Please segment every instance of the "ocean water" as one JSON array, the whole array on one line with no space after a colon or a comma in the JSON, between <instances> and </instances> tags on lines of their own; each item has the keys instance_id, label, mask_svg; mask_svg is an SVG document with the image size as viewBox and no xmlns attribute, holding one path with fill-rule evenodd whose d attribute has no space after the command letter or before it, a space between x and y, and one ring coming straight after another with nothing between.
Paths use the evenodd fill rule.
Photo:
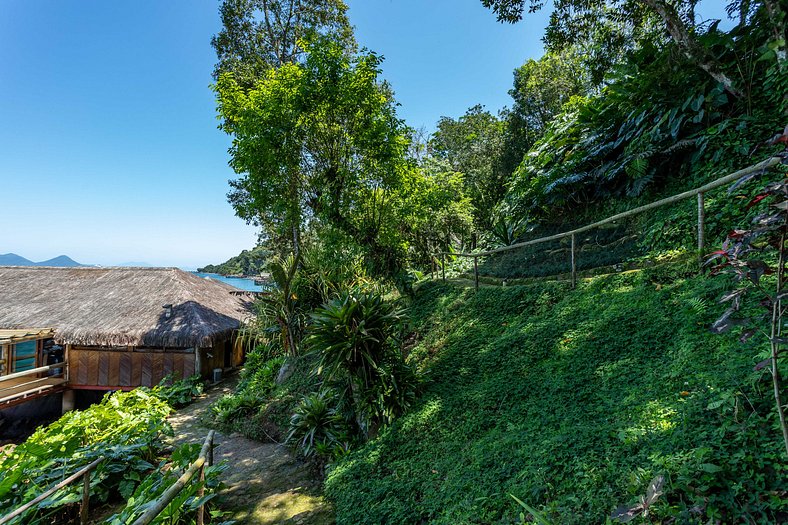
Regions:
<instances>
[{"instance_id":1,"label":"ocean water","mask_svg":"<svg viewBox=\"0 0 788 525\"><path fill-rule=\"evenodd\" d=\"M196 272L192 272L196 275L203 278L211 278L223 282L241 290L250 291L262 291L264 287L256 285L252 279L233 277L222 276L222 275L212 273Z\"/></svg>"}]
</instances>

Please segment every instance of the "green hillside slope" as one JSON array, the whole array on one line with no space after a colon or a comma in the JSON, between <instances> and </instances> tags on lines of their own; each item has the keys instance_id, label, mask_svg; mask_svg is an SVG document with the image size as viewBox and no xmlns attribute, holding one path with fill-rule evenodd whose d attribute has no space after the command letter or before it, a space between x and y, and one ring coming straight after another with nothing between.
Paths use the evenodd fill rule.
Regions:
<instances>
[{"instance_id":1,"label":"green hillside slope","mask_svg":"<svg viewBox=\"0 0 788 525\"><path fill-rule=\"evenodd\" d=\"M515 495L560 524L604 523L615 507L636 503L653 477L665 475L665 494L652 509L653 523L697 523L720 522L777 523L788 516L779 514L788 486L767 374L752 371L762 342L739 343L734 335L714 336L706 329L721 309L715 302L727 285L726 279L675 275L676 267L596 278L572 290L559 283L473 290L435 282L420 288L410 312L422 339L411 357L426 367L429 382L419 404L374 440L330 469L326 484L327 493L336 503L338 523L516 523L521 510L509 495Z\"/></svg>"}]
</instances>

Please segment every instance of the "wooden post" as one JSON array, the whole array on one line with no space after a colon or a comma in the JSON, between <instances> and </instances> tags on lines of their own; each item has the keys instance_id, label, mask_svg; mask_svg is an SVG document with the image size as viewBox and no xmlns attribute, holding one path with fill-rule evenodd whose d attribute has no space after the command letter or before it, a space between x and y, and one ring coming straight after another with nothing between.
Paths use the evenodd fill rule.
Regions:
<instances>
[{"instance_id":1,"label":"wooden post","mask_svg":"<svg viewBox=\"0 0 788 525\"><path fill-rule=\"evenodd\" d=\"M199 480L200 485L198 489L197 494L198 499L202 499L204 495L205 469L204 464L200 469ZM202 504L197 508L196 525L204 525L204 505Z\"/></svg>"},{"instance_id":2,"label":"wooden post","mask_svg":"<svg viewBox=\"0 0 788 525\"><path fill-rule=\"evenodd\" d=\"M442 280L444 281L446 280L445 269L445 254L441 253L441 264Z\"/></svg>"},{"instance_id":3,"label":"wooden post","mask_svg":"<svg viewBox=\"0 0 788 525\"><path fill-rule=\"evenodd\" d=\"M699 263L703 265L703 253L705 241L705 216L704 193L700 192L697 196L698 208L698 240Z\"/></svg>"},{"instance_id":4,"label":"wooden post","mask_svg":"<svg viewBox=\"0 0 788 525\"><path fill-rule=\"evenodd\" d=\"M82 502L80 510L80 525L87 525L88 521L89 508L90 488L90 476L91 470L87 470L83 477L83 485Z\"/></svg>"},{"instance_id":5,"label":"wooden post","mask_svg":"<svg viewBox=\"0 0 788 525\"><path fill-rule=\"evenodd\" d=\"M479 282L478 263L478 257L474 255L474 264L475 284L475 290L478 290L479 286Z\"/></svg>"},{"instance_id":6,"label":"wooden post","mask_svg":"<svg viewBox=\"0 0 788 525\"><path fill-rule=\"evenodd\" d=\"M576 273L576 235L572 233L571 238L571 285L573 289L576 287L577 276Z\"/></svg>"}]
</instances>

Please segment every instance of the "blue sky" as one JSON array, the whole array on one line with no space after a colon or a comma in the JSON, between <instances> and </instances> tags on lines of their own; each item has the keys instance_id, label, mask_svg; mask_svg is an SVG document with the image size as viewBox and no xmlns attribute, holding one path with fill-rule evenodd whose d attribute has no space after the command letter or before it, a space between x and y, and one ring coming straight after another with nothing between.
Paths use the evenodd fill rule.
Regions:
<instances>
[{"instance_id":1,"label":"blue sky","mask_svg":"<svg viewBox=\"0 0 788 525\"><path fill-rule=\"evenodd\" d=\"M0 253L14 252L37 261L65 253L81 262L108 265L134 261L191 268L222 261L255 244L256 231L235 216L225 197L232 171L227 167L229 138L216 129L215 102L209 87L215 57L209 40L219 29L218 0L0 0ZM392 83L401 106L400 114L411 126L432 128L440 115L457 116L478 102L495 111L508 103L513 69L526 59L542 55L541 38L547 12L529 16L525 24L500 25L478 0L349 0L350 15L359 43L385 56L384 77ZM706 0L704 6L714 14L721 12L722 0Z\"/></svg>"}]
</instances>

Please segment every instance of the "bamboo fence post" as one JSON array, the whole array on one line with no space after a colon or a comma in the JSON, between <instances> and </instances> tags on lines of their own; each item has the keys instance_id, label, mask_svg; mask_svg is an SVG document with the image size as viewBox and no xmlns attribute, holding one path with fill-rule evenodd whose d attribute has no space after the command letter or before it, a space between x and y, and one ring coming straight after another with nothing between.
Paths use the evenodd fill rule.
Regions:
<instances>
[{"instance_id":1,"label":"bamboo fence post","mask_svg":"<svg viewBox=\"0 0 788 525\"><path fill-rule=\"evenodd\" d=\"M198 483L202 484L200 485L197 491L197 495L198 499L203 498L204 494L205 470L205 465L200 467ZM197 510L196 525L204 525L204 504L200 504Z\"/></svg>"},{"instance_id":2,"label":"bamboo fence post","mask_svg":"<svg viewBox=\"0 0 788 525\"><path fill-rule=\"evenodd\" d=\"M475 284L475 290L478 290L479 286L479 282L478 263L478 257L474 255L474 264Z\"/></svg>"},{"instance_id":3,"label":"bamboo fence post","mask_svg":"<svg viewBox=\"0 0 788 525\"><path fill-rule=\"evenodd\" d=\"M699 263L703 265L703 253L705 241L705 208L704 193L700 191L697 195L698 211L698 235L697 239L699 256Z\"/></svg>"},{"instance_id":4,"label":"bamboo fence post","mask_svg":"<svg viewBox=\"0 0 788 525\"><path fill-rule=\"evenodd\" d=\"M89 505L90 489L90 474L91 470L90 469L85 472L83 479L83 485L82 502L80 510L80 525L86 525L88 522Z\"/></svg>"},{"instance_id":5,"label":"bamboo fence post","mask_svg":"<svg viewBox=\"0 0 788 525\"><path fill-rule=\"evenodd\" d=\"M571 238L571 285L573 289L576 287L577 276L576 273L576 235L572 233Z\"/></svg>"}]
</instances>

